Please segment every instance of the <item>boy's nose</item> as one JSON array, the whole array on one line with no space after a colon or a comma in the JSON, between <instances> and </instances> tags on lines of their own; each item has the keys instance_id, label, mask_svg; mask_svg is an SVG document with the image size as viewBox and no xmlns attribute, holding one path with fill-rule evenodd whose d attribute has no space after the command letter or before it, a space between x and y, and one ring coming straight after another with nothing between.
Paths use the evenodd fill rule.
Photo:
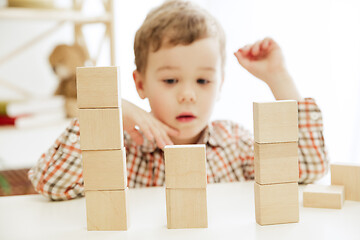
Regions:
<instances>
[{"instance_id":1,"label":"boy's nose","mask_svg":"<svg viewBox=\"0 0 360 240\"><path fill-rule=\"evenodd\" d=\"M178 99L178 100L180 103L184 103L188 102L195 103L196 101L196 97L194 92L187 90L189 91L185 91L179 94Z\"/></svg>"}]
</instances>

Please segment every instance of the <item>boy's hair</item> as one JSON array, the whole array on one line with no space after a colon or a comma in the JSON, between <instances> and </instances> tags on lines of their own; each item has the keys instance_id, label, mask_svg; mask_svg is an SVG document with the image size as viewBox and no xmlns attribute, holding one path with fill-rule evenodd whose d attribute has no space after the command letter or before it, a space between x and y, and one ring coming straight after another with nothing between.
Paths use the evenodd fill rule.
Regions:
<instances>
[{"instance_id":1,"label":"boy's hair","mask_svg":"<svg viewBox=\"0 0 360 240\"><path fill-rule=\"evenodd\" d=\"M223 29L214 17L207 12L196 5L190 2L176 0L174 1L168 1L156 8L150 11L143 23L136 33L134 42L135 62L137 70L141 73L144 73L146 68L148 55L150 51L157 52L163 45L168 46L175 46L179 44L188 45L197 40L209 37L213 37L217 38L219 42L222 65L222 69L224 68L225 60L225 35Z\"/></svg>"}]
</instances>

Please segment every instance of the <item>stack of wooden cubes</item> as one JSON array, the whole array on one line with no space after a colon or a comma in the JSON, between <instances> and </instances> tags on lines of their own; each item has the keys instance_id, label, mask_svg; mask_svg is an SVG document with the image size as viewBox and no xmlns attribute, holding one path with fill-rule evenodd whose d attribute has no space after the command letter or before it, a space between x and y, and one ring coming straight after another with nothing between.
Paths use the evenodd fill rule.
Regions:
<instances>
[{"instance_id":1,"label":"stack of wooden cubes","mask_svg":"<svg viewBox=\"0 0 360 240\"><path fill-rule=\"evenodd\" d=\"M206 165L206 152L205 145L200 144L198 145L182 145L166 146L164 151L165 159L165 171L166 193L167 225L168 229L187 228L208 228L207 211L207 203L206 188L207 184Z\"/></svg>"},{"instance_id":2,"label":"stack of wooden cubes","mask_svg":"<svg viewBox=\"0 0 360 240\"><path fill-rule=\"evenodd\" d=\"M77 69L77 93L79 113L80 131L80 144L82 152L84 185L85 189L87 220L87 226L88 230L127 230L127 183L126 160L126 152L123 142L123 136L119 68L117 67L83 67Z\"/></svg>"},{"instance_id":3,"label":"stack of wooden cubes","mask_svg":"<svg viewBox=\"0 0 360 240\"><path fill-rule=\"evenodd\" d=\"M298 180L299 176L298 155L298 109L297 102L292 100L285 100L283 101L270 102L262 103L254 102L253 106L254 128L254 137L255 141L254 146L255 184L254 188L255 198L255 210L256 220L258 224L263 225L299 222Z\"/></svg>"}]
</instances>

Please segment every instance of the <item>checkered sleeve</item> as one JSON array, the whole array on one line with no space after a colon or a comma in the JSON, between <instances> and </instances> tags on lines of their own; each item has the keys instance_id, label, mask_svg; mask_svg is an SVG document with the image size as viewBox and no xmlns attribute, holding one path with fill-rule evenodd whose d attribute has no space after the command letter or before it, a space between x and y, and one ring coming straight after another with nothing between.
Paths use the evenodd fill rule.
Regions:
<instances>
[{"instance_id":1,"label":"checkered sleeve","mask_svg":"<svg viewBox=\"0 0 360 240\"><path fill-rule=\"evenodd\" d=\"M329 163L325 147L323 133L323 124L321 112L314 100L310 98L307 98L302 101L298 102L299 126L299 183L310 183L323 177L327 172Z\"/></svg>"},{"instance_id":2,"label":"checkered sleeve","mask_svg":"<svg viewBox=\"0 0 360 240\"><path fill-rule=\"evenodd\" d=\"M36 191L52 200L63 200L72 199L84 195L83 179L82 172L81 152L80 148L79 123L77 119L74 119L68 127L48 150L46 153L42 154L36 165L28 171L28 176L32 183Z\"/></svg>"}]
</instances>

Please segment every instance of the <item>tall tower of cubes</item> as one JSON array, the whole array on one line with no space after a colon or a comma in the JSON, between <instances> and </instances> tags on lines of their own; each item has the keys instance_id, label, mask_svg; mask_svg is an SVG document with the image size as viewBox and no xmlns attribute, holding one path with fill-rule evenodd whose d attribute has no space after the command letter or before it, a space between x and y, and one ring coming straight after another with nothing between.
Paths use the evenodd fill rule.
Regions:
<instances>
[{"instance_id":1,"label":"tall tower of cubes","mask_svg":"<svg viewBox=\"0 0 360 240\"><path fill-rule=\"evenodd\" d=\"M127 230L127 200L126 202L127 191L126 153L123 142L123 136L119 68L117 67L82 67L77 69L77 93L79 113L80 133L80 144L82 153L84 182L86 203L87 225L87 230Z\"/></svg>"}]
</instances>

